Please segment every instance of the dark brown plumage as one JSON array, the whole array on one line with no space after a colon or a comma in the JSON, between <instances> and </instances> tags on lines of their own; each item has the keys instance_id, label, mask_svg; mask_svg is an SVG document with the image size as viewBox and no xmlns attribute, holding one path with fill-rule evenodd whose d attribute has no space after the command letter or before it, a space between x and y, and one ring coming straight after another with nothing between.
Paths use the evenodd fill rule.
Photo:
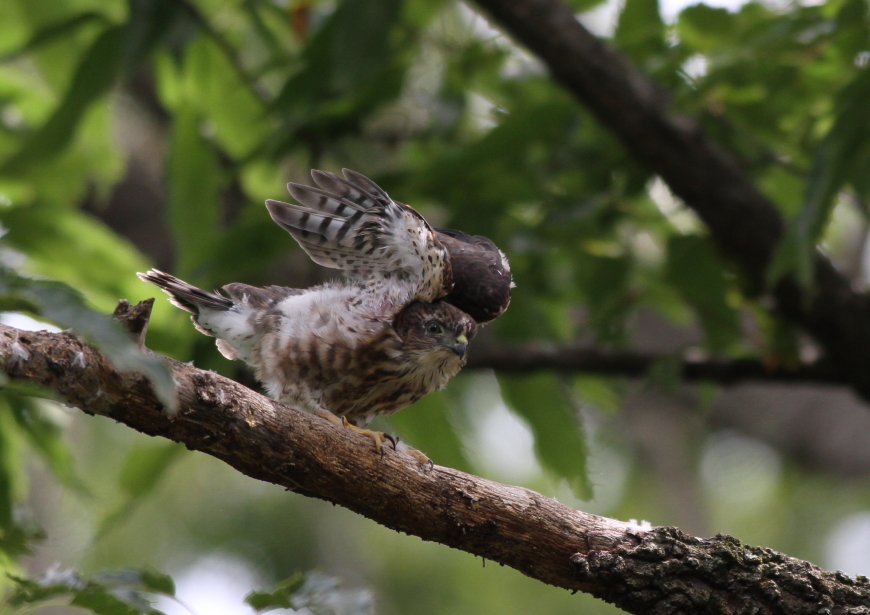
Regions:
<instances>
[{"instance_id":1,"label":"dark brown plumage","mask_svg":"<svg viewBox=\"0 0 870 615\"><path fill-rule=\"evenodd\" d=\"M452 289L443 299L470 315L479 324L489 323L506 310L510 302L513 283L510 269L505 256L490 239L480 236L471 236L461 231L446 229L435 229L438 240L448 251L454 285Z\"/></svg>"}]
</instances>

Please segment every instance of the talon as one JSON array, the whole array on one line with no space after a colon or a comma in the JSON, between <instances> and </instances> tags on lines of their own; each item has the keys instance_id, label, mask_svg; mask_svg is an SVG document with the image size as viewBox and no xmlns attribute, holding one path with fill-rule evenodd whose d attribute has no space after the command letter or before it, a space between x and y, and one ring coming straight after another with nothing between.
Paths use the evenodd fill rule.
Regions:
<instances>
[{"instance_id":1,"label":"talon","mask_svg":"<svg viewBox=\"0 0 870 615\"><path fill-rule=\"evenodd\" d=\"M399 444L400 438L397 436L393 436L389 434L384 433L383 435L393 446L394 451L397 450L397 445Z\"/></svg>"},{"instance_id":2,"label":"talon","mask_svg":"<svg viewBox=\"0 0 870 615\"><path fill-rule=\"evenodd\" d=\"M383 443L387 440L393 441L393 438L382 433L358 427L348 421L345 416L339 417L332 413L326 410L318 410L314 413L334 424L345 428L370 438L373 442L376 450L382 457L384 456Z\"/></svg>"},{"instance_id":3,"label":"talon","mask_svg":"<svg viewBox=\"0 0 870 615\"><path fill-rule=\"evenodd\" d=\"M416 449L406 449L404 452L418 460L422 464L429 467L430 471L434 467L434 463L430 458L420 451Z\"/></svg>"}]
</instances>

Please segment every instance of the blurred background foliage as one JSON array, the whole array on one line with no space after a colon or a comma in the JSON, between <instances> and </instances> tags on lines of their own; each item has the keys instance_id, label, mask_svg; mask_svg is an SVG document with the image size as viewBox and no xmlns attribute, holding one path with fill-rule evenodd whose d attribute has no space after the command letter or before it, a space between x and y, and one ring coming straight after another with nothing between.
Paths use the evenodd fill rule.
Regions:
<instances>
[{"instance_id":1,"label":"blurred background foliage","mask_svg":"<svg viewBox=\"0 0 870 615\"><path fill-rule=\"evenodd\" d=\"M699 220L566 93L553 83L540 63L487 23L474 6L450 0L1 0L0 5L0 224L4 322L21 327L41 326L23 314L83 330L116 350L106 324L83 306L108 314L120 297L137 301L155 294L133 275L154 265L209 289L232 281L304 287L328 279L269 218L262 201L285 198L285 181L308 182L309 168L360 170L436 224L488 236L508 253L517 285L511 309L483 331L473 345L552 341L656 354L660 358L644 381L579 374L505 375L468 369L445 390L380 424L428 453L438 463L532 488L578 508L609 516L676 525L695 535L723 532L852 574L870 574L870 413L847 389L802 385L684 385L674 367L679 356L757 357L773 365L793 365L819 355L814 343L744 293L739 273L719 257ZM0 402L0 549L9 597L0 610L66 601L102 613L149 612L141 596L172 595L172 583L152 570L171 572L182 600L197 614L251 613L241 600L253 588L257 608L309 609L316 613L611 613L609 605L549 587L470 556L383 529L350 513L240 476L219 462L7 386ZM810 251L819 245L861 289L870 281L866 218L870 184L870 25L866 0L731 2L727 7L646 0L570 0L582 21L670 90L675 110L695 115L723 146L733 152L791 225L771 275L791 269L806 277ZM242 367L224 360L181 312L159 299L149 329L149 348L256 385ZM164 597L156 607L172 614L189 611Z\"/></svg>"}]
</instances>

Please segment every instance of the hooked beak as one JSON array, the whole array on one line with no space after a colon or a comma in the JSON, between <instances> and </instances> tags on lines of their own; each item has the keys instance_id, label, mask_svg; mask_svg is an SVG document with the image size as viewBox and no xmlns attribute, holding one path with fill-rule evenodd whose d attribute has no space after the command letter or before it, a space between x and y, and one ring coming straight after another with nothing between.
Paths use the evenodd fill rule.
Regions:
<instances>
[{"instance_id":1,"label":"hooked beak","mask_svg":"<svg viewBox=\"0 0 870 615\"><path fill-rule=\"evenodd\" d=\"M451 346L451 350L461 358L463 358L466 352L467 348L468 340L465 335L459 335L456 339L454 344Z\"/></svg>"}]
</instances>

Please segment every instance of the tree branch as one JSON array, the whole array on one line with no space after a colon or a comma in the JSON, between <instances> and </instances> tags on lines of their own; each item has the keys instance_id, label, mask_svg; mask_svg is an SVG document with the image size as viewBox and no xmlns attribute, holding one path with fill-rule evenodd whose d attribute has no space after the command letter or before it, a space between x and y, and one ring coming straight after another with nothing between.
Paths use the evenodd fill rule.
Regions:
<instances>
[{"instance_id":1,"label":"tree branch","mask_svg":"<svg viewBox=\"0 0 870 615\"><path fill-rule=\"evenodd\" d=\"M570 590L583 591L613 603L631 613L818 613L821 607L836 613L870 613L870 581L820 570L810 564L767 549L747 547L732 537L692 538L669 526L645 530L630 524L574 510L527 489L508 486L440 466L430 470L410 456L388 449L382 458L374 452L369 439L263 397L226 378L168 359L178 386L179 411L168 417L143 376L118 373L100 354L68 333L24 332L0 324L0 365L10 379L42 386L87 413L106 416L149 435L165 437L211 455L251 477L283 486L292 491L344 506L390 528L453 547L514 568L532 578ZM141 311L120 309L118 317L129 311L141 326Z\"/></svg>"},{"instance_id":2,"label":"tree branch","mask_svg":"<svg viewBox=\"0 0 870 615\"><path fill-rule=\"evenodd\" d=\"M571 373L583 373L632 378L646 378L655 364L672 360L679 371L681 379L688 382L707 381L728 385L749 381L776 382L799 382L835 385L849 385L849 381L835 370L829 362L823 360L802 364L794 368L772 367L757 359L705 360L684 359L677 355L661 355L627 352L612 352L588 347L534 343L520 344L486 343L472 347L465 369L492 369L500 372L520 374L544 370Z\"/></svg>"},{"instance_id":3,"label":"tree branch","mask_svg":"<svg viewBox=\"0 0 870 615\"><path fill-rule=\"evenodd\" d=\"M495 20L548 66L554 78L594 113L599 120L620 138L632 155L665 180L673 192L695 210L708 227L722 254L737 263L757 293L764 289L766 269L786 227L775 205L755 187L736 160L722 149L703 131L697 120L670 112L666 93L617 52L594 37L578 21L569 6L558 0L476 0ZM850 284L822 254L815 255L815 289L805 293L790 277L779 282L774 290L777 309L811 333L825 349L832 362L859 394L870 401L870 299L853 291Z\"/></svg>"}]
</instances>

